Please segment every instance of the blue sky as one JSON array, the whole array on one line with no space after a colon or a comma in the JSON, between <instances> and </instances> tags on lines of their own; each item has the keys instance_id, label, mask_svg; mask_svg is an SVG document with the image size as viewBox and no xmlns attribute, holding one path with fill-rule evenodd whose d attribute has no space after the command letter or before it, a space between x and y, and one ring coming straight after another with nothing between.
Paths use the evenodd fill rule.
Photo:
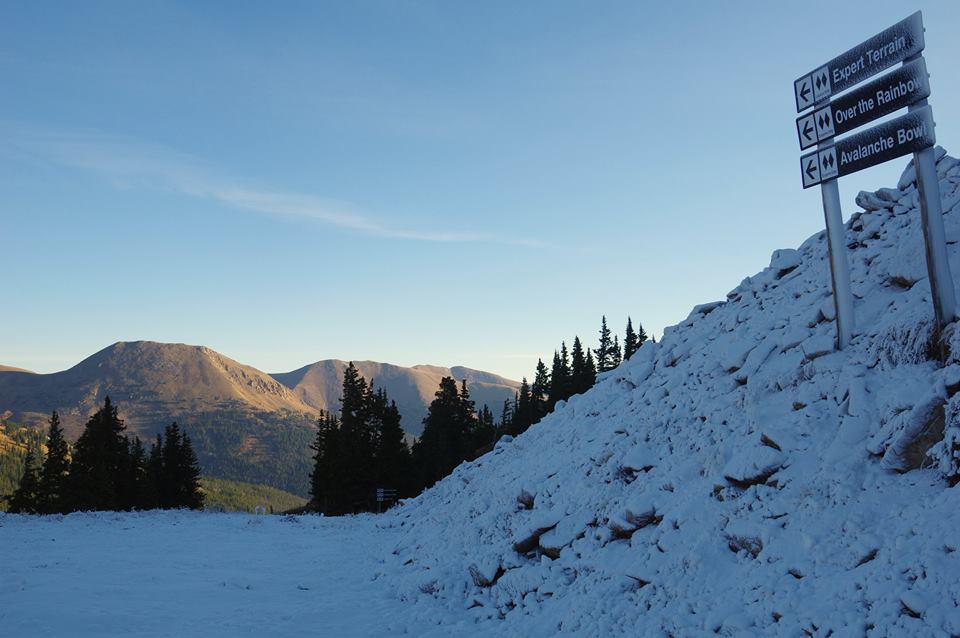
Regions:
<instances>
[{"instance_id":1,"label":"blue sky","mask_svg":"<svg viewBox=\"0 0 960 638\"><path fill-rule=\"evenodd\" d=\"M654 334L684 318L693 305L722 297L742 279L766 266L773 249L796 246L824 226L818 189L801 191L792 89L793 79L912 12L923 8L938 142L956 155L960 137L960 76L956 67L960 4L953 2L774 3L768 2L383 2L338 3L172 2L4 3L0 8L0 246L5 272L0 323L0 363L46 372L61 370L117 340L144 339L203 344L271 373L325 358L471 366L518 378L576 333L594 344L601 314L621 333L628 314ZM895 185L905 158L843 179L839 185L847 216L857 191Z\"/></svg>"}]
</instances>

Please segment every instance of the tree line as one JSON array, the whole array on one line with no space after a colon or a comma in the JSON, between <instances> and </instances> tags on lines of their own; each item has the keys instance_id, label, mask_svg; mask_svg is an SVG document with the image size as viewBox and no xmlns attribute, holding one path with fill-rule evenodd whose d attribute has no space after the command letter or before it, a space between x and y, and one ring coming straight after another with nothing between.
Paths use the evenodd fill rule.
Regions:
<instances>
[{"instance_id":1,"label":"tree line","mask_svg":"<svg viewBox=\"0 0 960 638\"><path fill-rule=\"evenodd\" d=\"M9 511L13 513L67 513L73 511L189 508L200 509L203 505L203 493L200 487L200 468L189 437L174 423L158 434L148 454L139 438L127 436L116 407L107 396L103 406L88 420L80 437L72 447L66 442L57 411L52 413L46 439L46 454L32 449L28 451L25 468L17 489L9 499Z\"/></svg>"},{"instance_id":2,"label":"tree line","mask_svg":"<svg viewBox=\"0 0 960 638\"><path fill-rule=\"evenodd\" d=\"M497 426L498 434L518 435L553 411L558 403L578 394L584 393L595 385L598 375L613 369L632 356L646 341L648 337L642 325L634 329L632 319L628 316L622 347L618 335L612 334L603 315L599 332L599 342L596 349L584 348L579 336L574 336L570 350L564 340L554 353L550 370L539 358L531 384L525 376L513 401L505 401Z\"/></svg>"},{"instance_id":3,"label":"tree line","mask_svg":"<svg viewBox=\"0 0 960 638\"><path fill-rule=\"evenodd\" d=\"M518 435L551 412L559 402L590 389L596 382L597 375L613 369L636 352L648 338L641 324L636 331L629 316L622 347L618 335L612 335L604 315L601 322L599 345L596 349L585 348L577 335L569 349L564 341L555 353L551 370L539 359L532 384L524 378L513 401L506 400L498 420L486 405L477 410L464 379L459 384L451 377L443 377L423 421L423 431L411 448L407 445L396 405L383 389L377 389L359 374L352 362L345 369L339 415L324 411L318 421L318 431L312 447L314 466L311 476L311 509L330 515L377 510L376 490L381 487L395 490L398 498L414 496L449 474L463 461L474 459L490 449L501 435Z\"/></svg>"}]
</instances>

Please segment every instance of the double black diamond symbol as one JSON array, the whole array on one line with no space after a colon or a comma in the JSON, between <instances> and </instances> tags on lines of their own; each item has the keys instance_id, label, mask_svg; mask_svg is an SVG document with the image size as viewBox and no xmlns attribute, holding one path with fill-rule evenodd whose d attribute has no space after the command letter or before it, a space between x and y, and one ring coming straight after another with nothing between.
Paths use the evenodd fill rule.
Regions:
<instances>
[{"instance_id":1,"label":"double black diamond symbol","mask_svg":"<svg viewBox=\"0 0 960 638\"><path fill-rule=\"evenodd\" d=\"M826 74L820 74L815 79L815 86L818 91L826 86L828 81Z\"/></svg>"},{"instance_id":2,"label":"double black diamond symbol","mask_svg":"<svg viewBox=\"0 0 960 638\"><path fill-rule=\"evenodd\" d=\"M824 172L828 172L829 169L832 169L835 163L835 155L831 153L827 153L821 156L822 166Z\"/></svg>"},{"instance_id":3,"label":"double black diamond symbol","mask_svg":"<svg viewBox=\"0 0 960 638\"><path fill-rule=\"evenodd\" d=\"M831 125L831 120L829 112L824 112L819 115L818 122L819 128L822 130L829 128Z\"/></svg>"}]
</instances>

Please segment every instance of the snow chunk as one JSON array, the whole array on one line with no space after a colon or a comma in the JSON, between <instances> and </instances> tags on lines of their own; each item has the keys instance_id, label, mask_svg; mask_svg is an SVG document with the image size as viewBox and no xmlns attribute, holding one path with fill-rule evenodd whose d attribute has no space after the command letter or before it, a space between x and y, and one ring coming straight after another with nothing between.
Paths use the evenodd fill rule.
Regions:
<instances>
[{"instance_id":1,"label":"snow chunk","mask_svg":"<svg viewBox=\"0 0 960 638\"><path fill-rule=\"evenodd\" d=\"M773 252L770 263L770 268L777 273L777 278L781 277L800 266L802 262L802 258L799 251L792 249L778 249Z\"/></svg>"},{"instance_id":2,"label":"snow chunk","mask_svg":"<svg viewBox=\"0 0 960 638\"><path fill-rule=\"evenodd\" d=\"M783 453L768 446L761 446L756 448L745 449L736 454L725 466L722 473L725 479L739 487L745 487L764 482L784 465L785 459Z\"/></svg>"},{"instance_id":3,"label":"snow chunk","mask_svg":"<svg viewBox=\"0 0 960 638\"><path fill-rule=\"evenodd\" d=\"M648 446L642 445L637 445L629 450L624 456L621 462L622 467L636 472L645 471L655 466L658 460L657 456Z\"/></svg>"},{"instance_id":4,"label":"snow chunk","mask_svg":"<svg viewBox=\"0 0 960 638\"><path fill-rule=\"evenodd\" d=\"M882 463L885 468L901 472L919 468L924 461L927 451L937 442L942 440L944 432L944 418L945 390L941 387L933 391L916 404L902 423L900 432L889 446L884 454Z\"/></svg>"}]
</instances>

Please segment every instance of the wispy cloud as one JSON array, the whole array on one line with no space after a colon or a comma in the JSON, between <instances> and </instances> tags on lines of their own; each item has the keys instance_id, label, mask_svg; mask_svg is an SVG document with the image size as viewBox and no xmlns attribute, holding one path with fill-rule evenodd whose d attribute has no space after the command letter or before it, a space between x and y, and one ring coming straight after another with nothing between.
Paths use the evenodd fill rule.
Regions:
<instances>
[{"instance_id":1,"label":"wispy cloud","mask_svg":"<svg viewBox=\"0 0 960 638\"><path fill-rule=\"evenodd\" d=\"M261 214L306 219L372 236L428 242L481 242L533 246L540 245L539 240L498 236L489 233L466 231L436 231L392 225L369 215L355 211L351 206L308 194L256 188L245 185L242 180L227 176L212 164L194 156L166 147L120 137L100 134L55 133L19 128L5 132L11 149L34 158L95 173L126 187L146 187L170 190L194 197L213 200L234 208Z\"/></svg>"}]
</instances>

